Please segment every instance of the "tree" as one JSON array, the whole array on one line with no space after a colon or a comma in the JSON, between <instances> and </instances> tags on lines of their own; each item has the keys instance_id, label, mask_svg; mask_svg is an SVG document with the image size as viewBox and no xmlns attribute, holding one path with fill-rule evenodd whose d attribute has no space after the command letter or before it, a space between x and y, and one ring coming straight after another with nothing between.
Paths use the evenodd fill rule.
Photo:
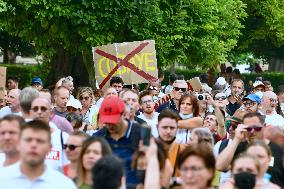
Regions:
<instances>
[{"instance_id":1,"label":"tree","mask_svg":"<svg viewBox=\"0 0 284 189\"><path fill-rule=\"evenodd\" d=\"M3 31L1 32L0 30L0 48L3 52L3 63L15 63L16 57L17 55L26 56L35 56L35 51L34 46L30 43L23 41L21 38L9 35L7 32Z\"/></svg>"},{"instance_id":2,"label":"tree","mask_svg":"<svg viewBox=\"0 0 284 189\"><path fill-rule=\"evenodd\" d=\"M269 60L271 66L275 62L279 61L284 63L284 26L284 1L280 0L243 0L247 5L246 11L248 16L243 23L245 26L242 30L242 35L237 46L236 51L241 52L248 51L260 57L263 57ZM282 71L284 68L282 66Z\"/></svg>"},{"instance_id":3,"label":"tree","mask_svg":"<svg viewBox=\"0 0 284 189\"><path fill-rule=\"evenodd\" d=\"M151 39L156 40L158 60L160 66L171 64L177 62L193 67L197 65L206 68L215 66L225 59L228 53L236 44L242 26L240 22L245 17L244 6L241 0L221 0L217 1L213 0L163 0L151 1L143 0L84 0L80 1L74 0L2 0L0 7L5 3L5 8L0 9L0 27L11 35L19 37L27 41L34 43L38 53L42 53L47 57L51 59L54 77L50 77L50 81L54 82L56 75L65 74L69 74L72 70L79 71L85 69L78 69L78 65L84 64L90 80L93 85L95 79L92 60L91 47L118 42Z\"/></svg>"}]
</instances>

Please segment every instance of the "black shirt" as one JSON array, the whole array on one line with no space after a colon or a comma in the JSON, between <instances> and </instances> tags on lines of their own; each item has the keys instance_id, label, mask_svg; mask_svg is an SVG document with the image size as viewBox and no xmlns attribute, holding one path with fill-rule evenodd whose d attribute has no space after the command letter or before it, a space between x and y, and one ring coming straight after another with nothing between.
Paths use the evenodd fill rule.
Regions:
<instances>
[{"instance_id":1,"label":"black shirt","mask_svg":"<svg viewBox=\"0 0 284 189\"><path fill-rule=\"evenodd\" d=\"M283 151L280 146L272 142L271 141L268 145L270 148L272 152L272 157L274 158L274 162L273 167L269 166L267 173L271 174L271 182L278 185L282 187L284 186L284 171L282 163L283 153ZM247 141L245 142L241 142L238 146L234 155L234 159L240 154L244 152L247 148L248 147L248 143Z\"/></svg>"},{"instance_id":2,"label":"black shirt","mask_svg":"<svg viewBox=\"0 0 284 189\"><path fill-rule=\"evenodd\" d=\"M229 103L226 107L227 112L230 116L234 116L232 115L234 114L236 110L240 108L240 106L236 101L233 105L229 100Z\"/></svg>"}]
</instances>

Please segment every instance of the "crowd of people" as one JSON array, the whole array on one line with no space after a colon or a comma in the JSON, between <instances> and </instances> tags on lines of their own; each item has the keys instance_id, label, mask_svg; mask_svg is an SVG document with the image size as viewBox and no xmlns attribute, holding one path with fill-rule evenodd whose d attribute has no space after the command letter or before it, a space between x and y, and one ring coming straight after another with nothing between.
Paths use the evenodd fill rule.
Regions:
<instances>
[{"instance_id":1,"label":"crowd of people","mask_svg":"<svg viewBox=\"0 0 284 189\"><path fill-rule=\"evenodd\" d=\"M150 81L144 89L139 89L139 85L125 85L121 77L113 76L110 80L109 85L103 89L93 89L89 87L74 87L72 76L61 78L55 85L54 90L45 89L40 77L33 78L30 86L19 89L19 80L14 77L7 78L7 95L0 102L0 189L20 188L47 189L53 188L104 189L165 189L169 188L182 189L276 189L284 187L284 161L283 157L284 143L284 85L279 86L275 91L270 82L257 77L255 81L245 84L238 74L229 77L225 75L217 78L213 85L208 83L207 75L200 75L198 79L203 89L195 90L183 75L172 74L168 75L168 85L161 86L164 76L160 72L159 79Z\"/></svg>"}]
</instances>

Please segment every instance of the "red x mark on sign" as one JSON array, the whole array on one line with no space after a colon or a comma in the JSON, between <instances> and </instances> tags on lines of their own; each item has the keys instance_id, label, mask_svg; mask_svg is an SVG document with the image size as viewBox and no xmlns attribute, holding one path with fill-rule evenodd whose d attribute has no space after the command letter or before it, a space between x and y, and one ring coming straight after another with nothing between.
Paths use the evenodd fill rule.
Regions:
<instances>
[{"instance_id":1,"label":"red x mark on sign","mask_svg":"<svg viewBox=\"0 0 284 189\"><path fill-rule=\"evenodd\" d=\"M99 49L96 49L95 52L100 55L109 59L117 63L117 64L111 71L107 76L107 77L103 79L103 80L99 86L101 88L105 87L104 86L107 82L113 75L118 69L120 66L124 66L129 68L136 73L149 81L152 80L156 80L156 78L140 69L133 64L129 62L130 59L143 50L149 43L150 42L145 42L143 43L142 43L128 54L127 55L124 59L119 58L113 55Z\"/></svg>"}]
</instances>

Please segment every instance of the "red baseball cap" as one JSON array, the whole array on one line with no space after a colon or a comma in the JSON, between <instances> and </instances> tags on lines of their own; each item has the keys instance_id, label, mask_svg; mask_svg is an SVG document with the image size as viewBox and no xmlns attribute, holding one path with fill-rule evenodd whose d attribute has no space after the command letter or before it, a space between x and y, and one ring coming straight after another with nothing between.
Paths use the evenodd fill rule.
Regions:
<instances>
[{"instance_id":1,"label":"red baseball cap","mask_svg":"<svg viewBox=\"0 0 284 189\"><path fill-rule=\"evenodd\" d=\"M99 124L101 125L105 123L117 124L119 121L121 116L125 109L125 103L117 96L107 96L103 100L99 110Z\"/></svg>"}]
</instances>

